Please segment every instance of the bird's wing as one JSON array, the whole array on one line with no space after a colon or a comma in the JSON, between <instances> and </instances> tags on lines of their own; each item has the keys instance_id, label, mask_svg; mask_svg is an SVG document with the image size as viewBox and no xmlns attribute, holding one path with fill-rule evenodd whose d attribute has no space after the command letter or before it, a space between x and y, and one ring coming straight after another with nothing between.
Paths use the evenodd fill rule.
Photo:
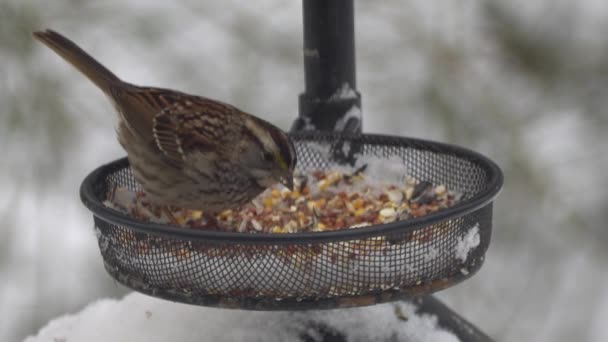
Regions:
<instances>
[{"instance_id":1,"label":"bird's wing","mask_svg":"<svg viewBox=\"0 0 608 342\"><path fill-rule=\"evenodd\" d=\"M155 115L153 122L153 134L156 145L165 156L176 162L184 162L190 153L195 152L203 153L216 152L224 148L228 134L228 128L233 125L231 117L234 111L234 107L208 99L197 97L182 97Z\"/></svg>"}]
</instances>

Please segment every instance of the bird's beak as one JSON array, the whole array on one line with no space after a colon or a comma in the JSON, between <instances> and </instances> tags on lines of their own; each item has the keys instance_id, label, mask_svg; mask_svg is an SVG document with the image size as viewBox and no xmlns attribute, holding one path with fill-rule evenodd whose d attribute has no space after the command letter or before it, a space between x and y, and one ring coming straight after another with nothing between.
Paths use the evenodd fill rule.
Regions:
<instances>
[{"instance_id":1,"label":"bird's beak","mask_svg":"<svg viewBox=\"0 0 608 342\"><path fill-rule=\"evenodd\" d=\"M293 191L293 185L294 187L293 181L293 177L291 174L287 174L289 175L283 176L280 179L280 183L286 187L291 191Z\"/></svg>"}]
</instances>

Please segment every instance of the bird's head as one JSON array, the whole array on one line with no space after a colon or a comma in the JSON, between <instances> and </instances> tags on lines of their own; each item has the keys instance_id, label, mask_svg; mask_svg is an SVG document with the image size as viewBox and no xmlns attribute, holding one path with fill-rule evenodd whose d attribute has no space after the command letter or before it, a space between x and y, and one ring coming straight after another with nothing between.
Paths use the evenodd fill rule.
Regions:
<instances>
[{"instance_id":1,"label":"bird's head","mask_svg":"<svg viewBox=\"0 0 608 342\"><path fill-rule=\"evenodd\" d=\"M244 134L248 141L243 156L243 165L249 169L247 170L258 185L264 188L268 188L276 183L280 183L293 191L293 174L297 160L294 146L287 134L277 127L263 120L252 117L247 119L244 126L245 134Z\"/></svg>"}]
</instances>

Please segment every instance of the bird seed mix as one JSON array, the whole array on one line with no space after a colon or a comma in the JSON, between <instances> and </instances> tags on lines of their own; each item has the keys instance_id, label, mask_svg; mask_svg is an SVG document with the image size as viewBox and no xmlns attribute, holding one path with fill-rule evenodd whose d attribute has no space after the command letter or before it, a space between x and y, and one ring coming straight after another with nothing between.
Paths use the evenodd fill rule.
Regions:
<instances>
[{"instance_id":1,"label":"bird seed mix","mask_svg":"<svg viewBox=\"0 0 608 342\"><path fill-rule=\"evenodd\" d=\"M142 221L170 224L193 229L217 230L236 232L261 233L285 233L330 231L340 229L354 228L386 223L424 216L452 206L459 200L460 194L450 190L444 185L434 185L426 181L419 181L410 177L404 178L402 184L387 184L366 178L364 166L352 172L329 170L319 170L295 174L293 192L278 184L266 190L250 203L238 209L231 209L212 215L199 210L160 207L151 203L142 191L134 192L122 187L113 188L104 204Z\"/></svg>"}]
</instances>

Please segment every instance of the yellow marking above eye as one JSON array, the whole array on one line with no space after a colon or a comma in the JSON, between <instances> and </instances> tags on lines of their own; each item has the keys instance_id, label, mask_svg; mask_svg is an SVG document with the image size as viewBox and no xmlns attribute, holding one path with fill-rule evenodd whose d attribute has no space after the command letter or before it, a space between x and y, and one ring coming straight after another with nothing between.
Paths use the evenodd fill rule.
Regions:
<instances>
[{"instance_id":1,"label":"yellow marking above eye","mask_svg":"<svg viewBox=\"0 0 608 342\"><path fill-rule=\"evenodd\" d=\"M289 166L286 162L278 152L275 152L274 156L276 161L281 169L286 170L288 170Z\"/></svg>"}]
</instances>

